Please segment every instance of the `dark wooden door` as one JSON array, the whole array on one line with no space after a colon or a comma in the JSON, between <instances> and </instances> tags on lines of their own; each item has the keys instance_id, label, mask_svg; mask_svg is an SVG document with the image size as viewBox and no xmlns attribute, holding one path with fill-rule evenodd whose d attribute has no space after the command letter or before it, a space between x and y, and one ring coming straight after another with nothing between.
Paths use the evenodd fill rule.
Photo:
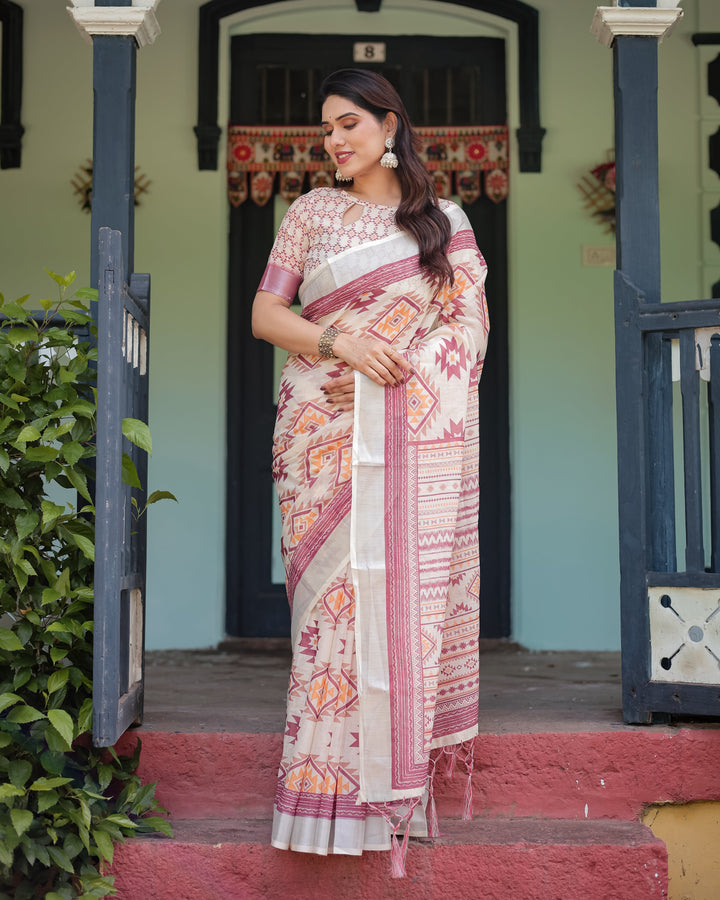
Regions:
<instances>
[{"instance_id":1,"label":"dark wooden door","mask_svg":"<svg viewBox=\"0 0 720 900\"><path fill-rule=\"evenodd\" d=\"M303 36L277 34L233 37L231 56L231 122L248 125L304 125L320 122L317 94L322 79L333 70L353 66L353 45L363 41L386 44L386 63L366 65L389 79L397 88L417 126L486 125L506 123L505 44L496 38L366 37L357 35ZM252 338L250 326L251 305L273 241L273 203L260 208L250 200L230 211L229 242L227 461L226 575L226 629L231 636L281 636L289 634L289 615L284 586L271 581L272 516L271 443L275 414L273 399L273 347ZM506 203L494 204L484 196L465 208L489 265L487 288L491 320L491 336L480 392L480 537L482 573L481 634L485 637L502 637L510 634L510 482L508 426L507 245Z\"/></svg>"}]
</instances>

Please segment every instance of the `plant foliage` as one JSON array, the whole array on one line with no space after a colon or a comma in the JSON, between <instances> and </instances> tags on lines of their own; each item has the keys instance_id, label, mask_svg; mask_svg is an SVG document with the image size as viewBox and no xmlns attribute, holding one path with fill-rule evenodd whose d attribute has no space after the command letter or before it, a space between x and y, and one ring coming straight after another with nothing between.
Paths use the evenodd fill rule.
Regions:
<instances>
[{"instance_id":1,"label":"plant foliage","mask_svg":"<svg viewBox=\"0 0 720 900\"><path fill-rule=\"evenodd\" d=\"M9 303L0 295L0 501L0 898L61 900L78 897L103 897L114 892L113 879L103 874L103 864L113 862L113 843L139 831L170 831L166 819L145 814L158 810L152 785L143 785L135 773L141 742L131 758L91 747L94 513L88 482L92 475L96 416L94 350L90 335L92 324L86 303L95 293L84 289L67 296L75 276L49 273L57 285L58 299L41 299L42 314L26 313L27 296ZM149 438L132 419L127 428Z\"/></svg>"}]
</instances>

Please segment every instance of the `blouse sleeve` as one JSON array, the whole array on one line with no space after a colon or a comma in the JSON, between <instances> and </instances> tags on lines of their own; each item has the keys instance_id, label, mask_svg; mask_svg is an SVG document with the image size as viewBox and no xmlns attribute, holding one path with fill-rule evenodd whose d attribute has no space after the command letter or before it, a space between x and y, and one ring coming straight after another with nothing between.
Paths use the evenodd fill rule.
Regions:
<instances>
[{"instance_id":1,"label":"blouse sleeve","mask_svg":"<svg viewBox=\"0 0 720 900\"><path fill-rule=\"evenodd\" d=\"M309 246L308 215L305 198L300 196L288 209L281 223L264 273L259 286L259 290L270 292L281 297L291 303L303 278L304 268Z\"/></svg>"}]
</instances>

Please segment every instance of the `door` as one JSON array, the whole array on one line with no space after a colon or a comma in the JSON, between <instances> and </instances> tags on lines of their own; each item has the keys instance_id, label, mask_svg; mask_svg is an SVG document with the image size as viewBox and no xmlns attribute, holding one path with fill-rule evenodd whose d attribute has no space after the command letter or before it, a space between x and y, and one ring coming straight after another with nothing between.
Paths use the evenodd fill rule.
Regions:
<instances>
[{"instance_id":1,"label":"door","mask_svg":"<svg viewBox=\"0 0 720 900\"><path fill-rule=\"evenodd\" d=\"M385 44L386 62L366 66L386 76L400 92L415 126L488 125L506 123L505 46L500 38L470 38L326 36L268 34L233 37L231 53L231 122L248 125L305 125L320 122L316 95L323 77L336 69L360 64L353 62L353 46L364 41ZM271 346L252 337L250 325L251 306L273 241L274 213L272 201L260 208L249 200L230 211L229 244L227 463L226 571L226 630L233 636L283 636L289 634L289 614L284 586L272 561L274 496L271 475L271 445L275 414L273 389L276 354ZM491 338L480 388L480 468L481 636L501 638L510 634L510 486L508 420L507 249L506 201L496 204L482 195L474 204L464 206L489 266L487 288L491 322Z\"/></svg>"}]
</instances>

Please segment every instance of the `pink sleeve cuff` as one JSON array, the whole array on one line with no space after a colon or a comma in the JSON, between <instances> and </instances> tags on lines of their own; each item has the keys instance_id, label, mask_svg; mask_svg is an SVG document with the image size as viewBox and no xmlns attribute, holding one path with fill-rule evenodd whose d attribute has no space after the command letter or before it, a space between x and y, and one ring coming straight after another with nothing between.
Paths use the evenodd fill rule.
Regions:
<instances>
[{"instance_id":1,"label":"pink sleeve cuff","mask_svg":"<svg viewBox=\"0 0 720 900\"><path fill-rule=\"evenodd\" d=\"M272 263L268 263L260 283L258 290L265 291L281 297L291 303L294 299L298 288L303 279L301 275L286 270Z\"/></svg>"}]
</instances>

